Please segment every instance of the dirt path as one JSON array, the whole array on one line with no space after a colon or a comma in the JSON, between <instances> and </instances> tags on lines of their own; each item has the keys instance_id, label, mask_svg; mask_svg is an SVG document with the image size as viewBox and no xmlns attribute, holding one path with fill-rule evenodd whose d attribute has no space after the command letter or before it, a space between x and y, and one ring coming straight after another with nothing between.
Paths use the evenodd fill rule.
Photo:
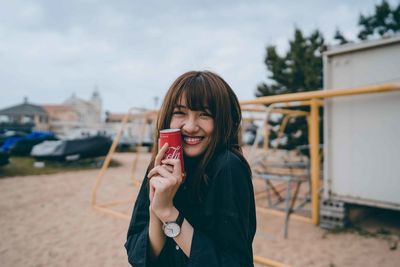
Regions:
<instances>
[{"instance_id":1,"label":"dirt path","mask_svg":"<svg viewBox=\"0 0 400 267\"><path fill-rule=\"evenodd\" d=\"M111 266L129 266L123 245L125 241L129 221L112 217L92 209L90 203L92 189L99 170L92 170L49 175L6 178L0 180L0 266L13 267L44 266ZM294 266L397 266L400 261L400 249L390 251L388 241L378 238L368 238L355 233L330 234L315 226L291 220L288 240L283 239L283 218L270 215L258 214L258 231L254 244L254 254L262 256ZM104 182L99 193L99 201L104 202L128 197L136 194L137 190L130 184L129 175L133 154L118 154L114 157L125 164L107 171ZM136 176L141 178L149 160L149 155L140 159ZM134 203L116 207L123 212L130 213Z\"/></svg>"}]
</instances>

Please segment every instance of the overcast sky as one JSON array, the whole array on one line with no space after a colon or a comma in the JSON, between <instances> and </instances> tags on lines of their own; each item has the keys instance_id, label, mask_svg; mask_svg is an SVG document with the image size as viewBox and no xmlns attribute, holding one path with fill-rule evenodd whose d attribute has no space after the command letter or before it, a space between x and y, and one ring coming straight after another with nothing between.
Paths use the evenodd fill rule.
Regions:
<instances>
[{"instance_id":1,"label":"overcast sky","mask_svg":"<svg viewBox=\"0 0 400 267\"><path fill-rule=\"evenodd\" d=\"M252 0L246 1L218 0L146 0L96 1L92 0L38 1L0 0L0 109L22 102L24 96L28 97L29 101L38 104L60 104L74 93L84 99L89 99L96 85L103 99L103 109L115 112L126 112L130 106L155 108L154 97L158 96L162 99L168 87L177 76L188 70L211 70L220 74L232 87L240 99L253 99L257 84L266 80L267 74L264 59L266 45L276 45L280 51L285 51L289 39L293 36L294 28L298 27L307 35L315 29L319 28L329 42L338 26L349 39L355 39L359 13L371 14L379 0L310 0L296 1ZM388 2L399 3L395 0Z\"/></svg>"}]
</instances>

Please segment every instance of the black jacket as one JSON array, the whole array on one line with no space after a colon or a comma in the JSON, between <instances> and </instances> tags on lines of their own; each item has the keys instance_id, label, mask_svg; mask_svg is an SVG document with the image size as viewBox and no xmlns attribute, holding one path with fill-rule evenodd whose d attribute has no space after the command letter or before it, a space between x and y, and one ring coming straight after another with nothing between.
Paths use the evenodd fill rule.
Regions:
<instances>
[{"instance_id":1,"label":"black jacket","mask_svg":"<svg viewBox=\"0 0 400 267\"><path fill-rule=\"evenodd\" d=\"M184 184L180 187L174 199L174 205L194 228L190 257L187 257L171 238L167 238L165 245L156 261L151 261L148 232L149 220L149 202L147 186L147 177L145 177L135 204L125 246L127 250L129 262L135 267L147 267L151 266L164 267L179 267L183 266L192 267L208 267L217 266L222 267L253 266L252 244L256 229L256 221L255 206L252 182L250 175L244 162L231 151L224 151L213 158L211 165L207 172L209 180L204 200L194 204ZM190 177L187 177L186 182L190 182Z\"/></svg>"}]
</instances>

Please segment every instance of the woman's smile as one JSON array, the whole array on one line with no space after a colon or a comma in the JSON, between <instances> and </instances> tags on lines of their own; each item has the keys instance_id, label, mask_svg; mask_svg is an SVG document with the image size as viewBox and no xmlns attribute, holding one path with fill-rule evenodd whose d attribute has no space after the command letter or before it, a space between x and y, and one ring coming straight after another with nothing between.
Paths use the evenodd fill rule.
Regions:
<instances>
[{"instance_id":1,"label":"woman's smile","mask_svg":"<svg viewBox=\"0 0 400 267\"><path fill-rule=\"evenodd\" d=\"M187 136L183 135L183 140L184 144L189 145L196 145L200 143L201 143L201 142L204 138L205 137L197 136Z\"/></svg>"}]
</instances>

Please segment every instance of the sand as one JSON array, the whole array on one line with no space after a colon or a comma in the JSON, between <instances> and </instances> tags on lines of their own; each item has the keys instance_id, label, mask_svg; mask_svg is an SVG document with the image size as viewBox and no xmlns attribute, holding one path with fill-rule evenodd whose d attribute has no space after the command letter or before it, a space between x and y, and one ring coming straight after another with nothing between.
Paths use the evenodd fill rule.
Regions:
<instances>
[{"instance_id":1,"label":"sand","mask_svg":"<svg viewBox=\"0 0 400 267\"><path fill-rule=\"evenodd\" d=\"M93 209L91 205L91 193L99 170L89 170L87 171L71 172L49 175L17 177L0 179L0 266L10 267L69 266L129 266L124 246L129 221L111 216ZM313 225L294 220L290 220L288 240L283 238L283 217L267 214L257 214L258 230L254 243L254 254L261 256L292 266L400 266L400 247L394 250L390 249L388 240L377 237L366 237L354 232L331 233ZM115 158L123 162L123 166L108 170L98 194L98 203L105 203L112 200L134 197L137 191L129 179L133 154L115 154ZM140 158L136 177L142 176L149 159L148 155ZM114 207L114 209L130 214L134 202ZM265 200L260 199L258 204L262 205ZM261 186L255 182L256 187Z\"/></svg>"}]
</instances>

